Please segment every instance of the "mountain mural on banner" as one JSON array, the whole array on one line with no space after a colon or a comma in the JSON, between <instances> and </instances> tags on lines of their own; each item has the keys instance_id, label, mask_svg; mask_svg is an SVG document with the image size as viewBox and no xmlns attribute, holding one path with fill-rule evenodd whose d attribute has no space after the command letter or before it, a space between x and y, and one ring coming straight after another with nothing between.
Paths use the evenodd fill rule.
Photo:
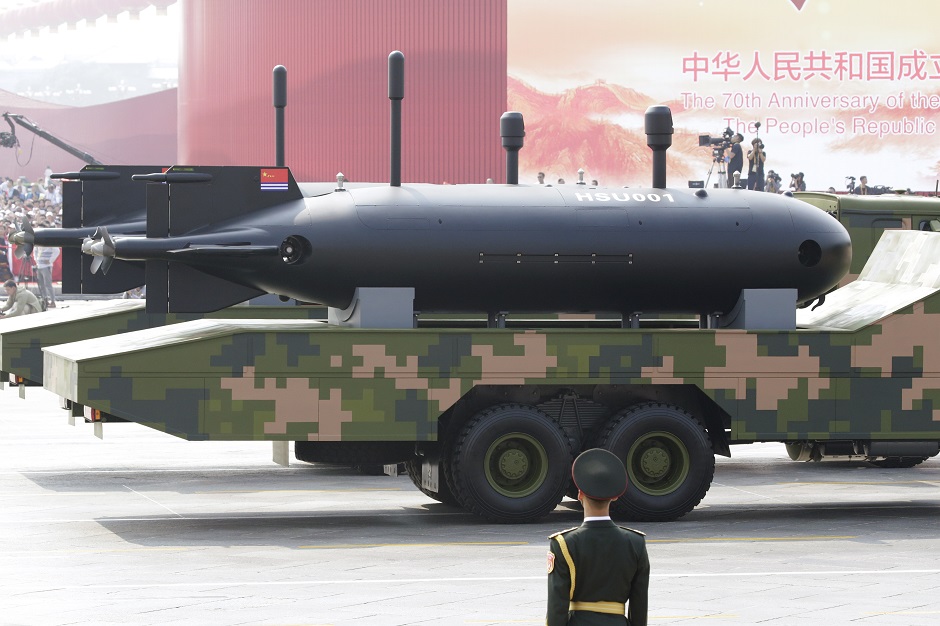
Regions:
<instances>
[{"instance_id":1,"label":"mountain mural on banner","mask_svg":"<svg viewBox=\"0 0 940 626\"><path fill-rule=\"evenodd\" d=\"M634 89L599 80L554 94L542 92L520 79L509 76L508 81L508 109L524 113L527 143L520 153L521 182L535 182L538 171L546 173L546 182L555 184L560 177L568 184L577 182L577 169L584 169L586 183L596 179L602 186L650 186L653 159L644 134L644 113L650 105L665 104L672 110L675 129L672 146L667 153L667 185L685 187L690 180L707 180L710 187L717 182L718 165L713 167L711 148L699 147L698 136L710 131L715 138L722 129L712 129L680 100L660 102ZM874 160L886 150L909 153L924 170L915 173L927 178L940 169L940 161L928 159L935 149L935 139L929 134L905 127L914 124L940 124L940 90L919 93L919 97L938 106L903 106L883 116L882 121L891 124L890 132L847 134L831 138L826 148L830 155L850 154L856 157L868 155ZM839 112L832 115L833 121L851 129L855 120L851 112ZM728 108L725 113L746 119L748 110Z\"/></svg>"},{"instance_id":2,"label":"mountain mural on banner","mask_svg":"<svg viewBox=\"0 0 940 626\"><path fill-rule=\"evenodd\" d=\"M569 184L577 182L577 170L584 169L586 182L596 179L604 186L649 186L651 182L652 154L646 143L644 131L644 115L647 108L658 103L648 96L630 88L601 81L552 94L542 92L511 75L508 79L508 109L521 112L525 120L526 143L520 154L520 182L534 182L539 171L546 173L546 181L554 184L561 177ZM667 154L669 185L686 187L688 179L704 179L710 164L710 150L698 147L698 133L676 129L672 146ZM682 108L675 103L668 103L675 112Z\"/></svg>"},{"instance_id":3,"label":"mountain mural on banner","mask_svg":"<svg viewBox=\"0 0 940 626\"><path fill-rule=\"evenodd\" d=\"M688 180L706 180L713 159L710 148L698 148L698 135L720 136L727 127L743 135L745 155L757 138L765 145L765 170L774 169L788 185L791 173L804 172L808 188L844 190L851 177L867 176L871 184L924 192L934 190L940 175L936 146L940 136L940 44L934 26L940 18L940 4L913 0L783 0L673 0L667 4L639 0L601 0L577 7L563 0L515 0L506 6L509 14L507 71L509 105L526 113L526 144L519 157L523 180L533 181L537 171L545 171L547 181L575 182L578 167L603 185L649 186L651 156L643 135L643 112L653 103L671 107L676 135L667 156L669 186L684 186Z\"/></svg>"}]
</instances>

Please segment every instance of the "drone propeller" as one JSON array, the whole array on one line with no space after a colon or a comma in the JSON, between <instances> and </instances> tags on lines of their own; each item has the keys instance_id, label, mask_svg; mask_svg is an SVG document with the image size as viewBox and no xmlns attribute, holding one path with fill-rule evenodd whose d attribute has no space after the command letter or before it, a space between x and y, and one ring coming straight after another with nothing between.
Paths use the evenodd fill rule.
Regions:
<instances>
[{"instance_id":1,"label":"drone propeller","mask_svg":"<svg viewBox=\"0 0 940 626\"><path fill-rule=\"evenodd\" d=\"M107 230L107 228L102 226L97 228L94 234L90 237L85 239L82 245L82 252L94 256L90 267L92 274L96 273L100 270L102 274L106 275L113 261L115 254L115 247L114 242Z\"/></svg>"},{"instance_id":2,"label":"drone propeller","mask_svg":"<svg viewBox=\"0 0 940 626\"><path fill-rule=\"evenodd\" d=\"M11 241L16 245L14 253L17 258L22 258L30 256L34 250L35 232L29 220L25 220L22 224L19 232L14 233L11 237Z\"/></svg>"}]
</instances>

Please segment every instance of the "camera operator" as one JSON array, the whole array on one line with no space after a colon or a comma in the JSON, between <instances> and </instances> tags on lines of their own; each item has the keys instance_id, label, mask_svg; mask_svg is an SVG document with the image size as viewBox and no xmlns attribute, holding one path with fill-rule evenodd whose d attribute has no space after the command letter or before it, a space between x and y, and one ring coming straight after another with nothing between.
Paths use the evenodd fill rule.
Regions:
<instances>
[{"instance_id":1,"label":"camera operator","mask_svg":"<svg viewBox=\"0 0 940 626\"><path fill-rule=\"evenodd\" d=\"M781 191L781 177L772 169L768 171L765 184L763 189L765 192L779 194Z\"/></svg>"},{"instance_id":2,"label":"camera operator","mask_svg":"<svg viewBox=\"0 0 940 626\"><path fill-rule=\"evenodd\" d=\"M867 176L860 176L859 181L859 185L852 190L851 193L859 195L872 195L870 188L867 181Z\"/></svg>"},{"instance_id":3,"label":"camera operator","mask_svg":"<svg viewBox=\"0 0 940 626\"><path fill-rule=\"evenodd\" d=\"M737 172L740 177L743 166L743 152L740 144L743 140L743 134L737 133L731 138L730 153L730 158L727 171L729 188L734 186L734 173Z\"/></svg>"},{"instance_id":4,"label":"camera operator","mask_svg":"<svg viewBox=\"0 0 940 626\"><path fill-rule=\"evenodd\" d=\"M749 167L748 189L759 191L763 191L765 182L764 169L764 163L766 159L766 154L764 151L764 145L759 138L752 139L752 148L748 151L747 156Z\"/></svg>"},{"instance_id":5,"label":"camera operator","mask_svg":"<svg viewBox=\"0 0 940 626\"><path fill-rule=\"evenodd\" d=\"M806 184L804 180L804 174L805 173L801 172L791 174L791 180L789 189L792 191L806 191Z\"/></svg>"}]
</instances>

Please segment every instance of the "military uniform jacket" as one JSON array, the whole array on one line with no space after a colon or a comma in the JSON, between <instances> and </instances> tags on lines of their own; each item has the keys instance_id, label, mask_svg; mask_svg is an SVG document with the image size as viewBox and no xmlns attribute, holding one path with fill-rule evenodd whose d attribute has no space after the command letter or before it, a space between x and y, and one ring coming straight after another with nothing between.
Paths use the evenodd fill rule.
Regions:
<instances>
[{"instance_id":1,"label":"military uniform jacket","mask_svg":"<svg viewBox=\"0 0 940 626\"><path fill-rule=\"evenodd\" d=\"M551 535L549 557L547 626L577 625L582 626L599 626L614 625L647 626L647 619L650 566L643 533L619 527L610 520L591 520L583 523L580 527ZM573 602L575 607L587 607L610 611L605 613L597 610L569 610ZM623 614L621 605L627 603L627 618Z\"/></svg>"},{"instance_id":2,"label":"military uniform jacket","mask_svg":"<svg viewBox=\"0 0 940 626\"><path fill-rule=\"evenodd\" d=\"M5 315L8 317L18 316L35 313L41 311L41 304L37 297L31 292L24 288L18 288L12 297L8 298L7 302L0 311L4 312L13 310Z\"/></svg>"}]
</instances>

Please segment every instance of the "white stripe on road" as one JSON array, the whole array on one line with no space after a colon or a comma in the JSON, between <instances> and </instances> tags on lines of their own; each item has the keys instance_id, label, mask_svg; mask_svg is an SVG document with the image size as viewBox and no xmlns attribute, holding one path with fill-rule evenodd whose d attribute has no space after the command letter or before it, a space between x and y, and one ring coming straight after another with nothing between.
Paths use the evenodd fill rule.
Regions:
<instances>
[{"instance_id":1,"label":"white stripe on road","mask_svg":"<svg viewBox=\"0 0 940 626\"><path fill-rule=\"evenodd\" d=\"M27 583L19 584L13 583L3 586L6 591L16 590L20 592L26 589L36 591L142 589L169 588L232 587L271 587L341 585L391 585L451 582L459 583L482 582L546 581L545 575L538 576L494 577L413 578L409 579L397 578L333 580L261 581L223 581L219 580L191 582L157 583L90 584L84 585L78 584L43 586ZM837 575L844 576L896 576L901 574L926 575L940 574L940 569L884 570L861 570L746 572L699 572L675 574L652 574L651 578L751 578L788 576L808 578Z\"/></svg>"}]
</instances>

